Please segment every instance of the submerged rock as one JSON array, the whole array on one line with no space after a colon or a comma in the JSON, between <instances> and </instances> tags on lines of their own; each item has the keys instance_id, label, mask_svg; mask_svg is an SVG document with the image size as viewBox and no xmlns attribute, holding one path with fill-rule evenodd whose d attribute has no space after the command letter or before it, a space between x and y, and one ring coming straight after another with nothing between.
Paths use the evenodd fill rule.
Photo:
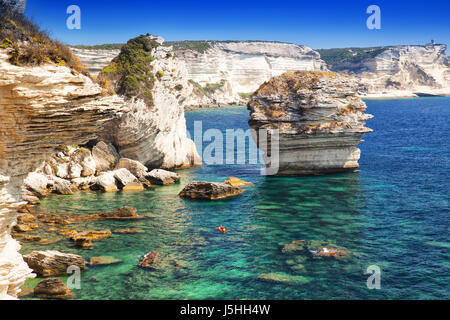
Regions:
<instances>
[{"instance_id":1,"label":"submerged rock","mask_svg":"<svg viewBox=\"0 0 450 320\"><path fill-rule=\"evenodd\" d=\"M111 256L101 256L99 257L91 257L89 263L90 266L94 266L107 265L117 264L122 262L122 260L115 258Z\"/></svg>"},{"instance_id":2,"label":"submerged rock","mask_svg":"<svg viewBox=\"0 0 450 320\"><path fill-rule=\"evenodd\" d=\"M254 184L250 182L247 182L238 178L234 177L229 177L223 182L226 184L228 184L234 187L244 187L251 186Z\"/></svg>"},{"instance_id":3,"label":"submerged rock","mask_svg":"<svg viewBox=\"0 0 450 320\"><path fill-rule=\"evenodd\" d=\"M216 200L238 195L243 192L242 188L230 186L229 184L221 183L210 182L200 181L193 181L186 186L179 194L179 196L184 198L199 199Z\"/></svg>"},{"instance_id":4,"label":"submerged rock","mask_svg":"<svg viewBox=\"0 0 450 320\"><path fill-rule=\"evenodd\" d=\"M283 273L269 273L265 274L258 275L258 279L269 282L280 283L288 284L293 285L301 285L309 282L311 281L306 278L301 276L291 275Z\"/></svg>"},{"instance_id":5,"label":"submerged rock","mask_svg":"<svg viewBox=\"0 0 450 320\"><path fill-rule=\"evenodd\" d=\"M39 275L45 277L60 275L67 275L67 268L72 265L77 266L83 270L85 267L85 262L83 258L79 255L63 253L58 251L49 251L34 251L29 254L24 256L24 260L33 271L34 272Z\"/></svg>"},{"instance_id":6,"label":"submerged rock","mask_svg":"<svg viewBox=\"0 0 450 320\"><path fill-rule=\"evenodd\" d=\"M181 181L180 180L180 175L177 173L161 169L155 169L145 175L145 178L151 182L153 184L162 185L166 185Z\"/></svg>"},{"instance_id":7,"label":"submerged rock","mask_svg":"<svg viewBox=\"0 0 450 320\"><path fill-rule=\"evenodd\" d=\"M282 253L294 255L299 255L315 259L324 259L328 258L335 259L340 259L349 257L352 254L347 250L339 247L332 243L326 241L308 240L296 240L284 245L282 249Z\"/></svg>"},{"instance_id":8,"label":"submerged rock","mask_svg":"<svg viewBox=\"0 0 450 320\"><path fill-rule=\"evenodd\" d=\"M261 139L257 139L257 144L265 153L264 157L267 167L271 168L271 175L298 175L321 174L354 170L359 167L360 150L356 147L361 141L362 136L372 130L365 127L365 121L373 117L364 113L366 105L357 95L361 85L356 79L348 76L327 72L298 71L284 73L263 84L255 93L248 104L250 115L249 126L258 132L262 130L267 130L269 144L261 143ZM271 141L279 131L279 141ZM278 142L279 152L275 146Z\"/></svg>"},{"instance_id":9,"label":"submerged rock","mask_svg":"<svg viewBox=\"0 0 450 320\"><path fill-rule=\"evenodd\" d=\"M137 216L137 209L133 207L122 207L112 211L99 212L91 214L85 215L79 215L69 217L74 221L88 221L106 219L121 220L140 219L145 217L143 216Z\"/></svg>"},{"instance_id":10,"label":"submerged rock","mask_svg":"<svg viewBox=\"0 0 450 320\"><path fill-rule=\"evenodd\" d=\"M30 222L26 223L18 221L18 222L13 228L14 231L17 232L28 232L39 228L39 226L38 224L34 222Z\"/></svg>"},{"instance_id":11,"label":"submerged rock","mask_svg":"<svg viewBox=\"0 0 450 320\"><path fill-rule=\"evenodd\" d=\"M150 269L155 269L160 259L160 253L155 251L151 251L144 256L140 263L140 267Z\"/></svg>"},{"instance_id":12,"label":"submerged rock","mask_svg":"<svg viewBox=\"0 0 450 320\"><path fill-rule=\"evenodd\" d=\"M41 281L34 289L34 294L36 297L48 299L70 299L74 297L74 296L68 287L63 283L61 279L55 279L46 279Z\"/></svg>"},{"instance_id":13,"label":"submerged rock","mask_svg":"<svg viewBox=\"0 0 450 320\"><path fill-rule=\"evenodd\" d=\"M64 215L54 214L46 215L48 214L41 214L43 215L39 215L38 218L40 221L50 225L67 225L72 223L72 221L68 217Z\"/></svg>"},{"instance_id":14,"label":"submerged rock","mask_svg":"<svg viewBox=\"0 0 450 320\"><path fill-rule=\"evenodd\" d=\"M124 234L132 234L138 233L142 232L136 229L118 229L114 231L115 233Z\"/></svg>"},{"instance_id":15,"label":"submerged rock","mask_svg":"<svg viewBox=\"0 0 450 320\"><path fill-rule=\"evenodd\" d=\"M71 236L71 240L75 241L80 241L85 240L89 241L98 240L110 237L111 235L111 231L109 230L89 230L81 232Z\"/></svg>"}]
</instances>

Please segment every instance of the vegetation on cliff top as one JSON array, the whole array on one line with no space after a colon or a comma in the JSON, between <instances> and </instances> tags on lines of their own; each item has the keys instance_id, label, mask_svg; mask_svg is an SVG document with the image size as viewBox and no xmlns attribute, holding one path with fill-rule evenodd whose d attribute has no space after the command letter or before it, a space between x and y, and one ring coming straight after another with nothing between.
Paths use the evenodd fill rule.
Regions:
<instances>
[{"instance_id":1,"label":"vegetation on cliff top","mask_svg":"<svg viewBox=\"0 0 450 320\"><path fill-rule=\"evenodd\" d=\"M317 49L321 57L332 70L336 66L343 63L359 63L367 59L373 58L378 55L382 53L390 47L370 47L366 48L344 48L322 49Z\"/></svg>"},{"instance_id":2,"label":"vegetation on cliff top","mask_svg":"<svg viewBox=\"0 0 450 320\"><path fill-rule=\"evenodd\" d=\"M113 43L115 44L110 44L92 45L74 45L71 47L75 48L80 49L101 50L120 50L124 44L122 43Z\"/></svg>"},{"instance_id":3,"label":"vegetation on cliff top","mask_svg":"<svg viewBox=\"0 0 450 320\"><path fill-rule=\"evenodd\" d=\"M114 91L127 97L136 97L144 100L149 107L154 105L152 91L155 81L155 77L151 63L155 59L152 55L152 50L161 45L147 36L142 35L128 41L125 45L122 46L120 54L110 62L111 63L102 70L98 77L100 84L106 88Z\"/></svg>"},{"instance_id":4,"label":"vegetation on cliff top","mask_svg":"<svg viewBox=\"0 0 450 320\"><path fill-rule=\"evenodd\" d=\"M57 41L51 39L45 31L41 30L38 26L23 15L23 14L12 11L0 0L0 48L6 49L7 48L11 49L10 56L11 54L10 62L15 65L19 66L26 65L39 65L47 62L51 62L63 66L67 66L73 70L80 72L85 72L85 69L78 58L72 53L69 47Z\"/></svg>"},{"instance_id":5,"label":"vegetation on cliff top","mask_svg":"<svg viewBox=\"0 0 450 320\"><path fill-rule=\"evenodd\" d=\"M296 93L300 90L311 90L317 85L321 78L328 77L332 78L340 76L341 77L345 77L345 75L341 75L333 72L311 71L298 71L294 72L286 72L279 76L271 78L270 80L261 85L259 89L254 93L257 94L267 95L284 94L289 94Z\"/></svg>"}]
</instances>

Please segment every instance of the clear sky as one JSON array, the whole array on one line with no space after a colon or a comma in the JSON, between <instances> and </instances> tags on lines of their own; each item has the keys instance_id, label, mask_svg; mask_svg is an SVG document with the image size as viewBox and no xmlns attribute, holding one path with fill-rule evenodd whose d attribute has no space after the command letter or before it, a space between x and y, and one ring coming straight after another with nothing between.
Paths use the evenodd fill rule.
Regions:
<instances>
[{"instance_id":1,"label":"clear sky","mask_svg":"<svg viewBox=\"0 0 450 320\"><path fill-rule=\"evenodd\" d=\"M423 44L433 39L438 43L450 44L450 0L437 1L433 0L420 1L388 0L353 1L349 0L292 1L272 0L247 1L225 0L220 1L170 0L161 1L127 0L120 1L108 0L52 0L28 0L25 14L51 33L52 37L69 44L85 44L122 43L141 34L150 33L162 36L167 40L272 40L303 44L313 48L354 47L407 44ZM67 6L75 4L81 8L81 30L69 30L66 26L66 20L69 16L66 12ZM369 16L366 12L367 7L374 4L381 8L381 30L369 30L366 26L366 21Z\"/></svg>"}]
</instances>

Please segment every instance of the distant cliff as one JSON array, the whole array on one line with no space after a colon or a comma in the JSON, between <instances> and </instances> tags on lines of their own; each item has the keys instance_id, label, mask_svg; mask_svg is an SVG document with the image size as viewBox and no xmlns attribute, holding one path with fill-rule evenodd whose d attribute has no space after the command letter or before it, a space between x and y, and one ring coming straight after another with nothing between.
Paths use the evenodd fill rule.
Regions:
<instances>
[{"instance_id":1,"label":"distant cliff","mask_svg":"<svg viewBox=\"0 0 450 320\"><path fill-rule=\"evenodd\" d=\"M446 53L447 45L430 43L425 45L381 47L371 48L354 48L318 50L321 55L331 70L352 75L360 79L365 88L360 93L361 97L410 96L450 94L450 60Z\"/></svg>"},{"instance_id":2,"label":"distant cliff","mask_svg":"<svg viewBox=\"0 0 450 320\"><path fill-rule=\"evenodd\" d=\"M187 78L192 88L192 92L183 102L185 107L227 105L240 103L244 104L248 101L248 97L263 83L273 77L288 71L294 71L298 70L311 71L328 70L317 52L305 46L276 42L250 41L182 41L180 42L165 42L165 46L173 47L174 55L177 59L185 62L187 70ZM91 72L98 72L107 60L118 54L119 50L114 50L119 45L105 45L107 46L87 47L78 46L74 51ZM112 48L106 51L105 48Z\"/></svg>"},{"instance_id":3,"label":"distant cliff","mask_svg":"<svg viewBox=\"0 0 450 320\"><path fill-rule=\"evenodd\" d=\"M238 103L247 100L248 95L252 93L264 82L287 71L301 70L306 71L322 71L327 70L325 63L320 59L320 55L315 51L305 46L287 43L255 41L227 41L223 42L213 41L188 41L184 42L168 42L168 46L173 44L176 57L185 61L188 71L189 79L199 89L199 93L204 93L204 97L196 103L200 105L209 104L214 105L229 104L233 102Z\"/></svg>"},{"instance_id":4,"label":"distant cliff","mask_svg":"<svg viewBox=\"0 0 450 320\"><path fill-rule=\"evenodd\" d=\"M387 97L450 94L450 63L446 53L446 45L429 44L422 46L401 46L312 50L307 47L288 43L253 41L180 41L178 42L167 42L163 45L173 47L174 55L185 62L187 69L187 79L192 87L192 94L182 102L186 107L195 106L242 104L246 103L250 95L263 83L273 77L288 71L323 71L327 69L356 76L364 86L358 94L362 97ZM95 73L119 52L119 44L88 47L81 47L74 50L90 71Z\"/></svg>"}]
</instances>

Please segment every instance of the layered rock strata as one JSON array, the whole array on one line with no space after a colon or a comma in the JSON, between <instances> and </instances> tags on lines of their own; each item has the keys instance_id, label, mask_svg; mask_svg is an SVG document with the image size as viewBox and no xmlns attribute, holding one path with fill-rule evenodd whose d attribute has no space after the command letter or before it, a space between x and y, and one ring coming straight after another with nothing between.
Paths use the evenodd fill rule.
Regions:
<instances>
[{"instance_id":1,"label":"layered rock strata","mask_svg":"<svg viewBox=\"0 0 450 320\"><path fill-rule=\"evenodd\" d=\"M97 133L103 131L105 124L122 112L123 100L117 96L103 96L103 89L91 81L88 77L75 73L68 68L49 64L33 67L20 67L9 64L9 51L1 49L0 54L0 197L0 275L0 298L13 298L17 296L25 279L31 276L31 271L18 252L20 246L10 235L10 229L15 223L17 208L24 204L20 200L21 185L27 174L35 169L60 145L77 143L82 144L97 138Z\"/></svg>"},{"instance_id":2,"label":"layered rock strata","mask_svg":"<svg viewBox=\"0 0 450 320\"><path fill-rule=\"evenodd\" d=\"M412 97L432 95L450 95L450 59L446 53L447 46L443 44L438 44L430 43L426 45L416 45L398 46L382 48L374 48L372 52L379 52L369 58L338 62L330 68L338 72L346 73L358 78L364 84L364 88L360 91L360 96L369 98L380 97ZM367 55L372 51L366 51Z\"/></svg>"},{"instance_id":3,"label":"layered rock strata","mask_svg":"<svg viewBox=\"0 0 450 320\"><path fill-rule=\"evenodd\" d=\"M269 141L266 145L256 141L259 146L265 153L266 165L278 168L277 175L298 175L321 174L353 170L359 167L358 162L360 155L360 150L354 146L360 143L363 135L372 130L364 127L366 121L373 116L363 113L367 105L356 95L359 87L358 81L347 76L326 72L294 72L275 77L260 87L253 96L248 105L250 112L249 126L257 131L264 130L268 133ZM279 153L277 158L270 151L276 150L270 142L275 132L279 132ZM278 161L278 163L266 163L269 161Z\"/></svg>"},{"instance_id":4,"label":"layered rock strata","mask_svg":"<svg viewBox=\"0 0 450 320\"><path fill-rule=\"evenodd\" d=\"M196 150L195 143L186 136L186 123L184 115L183 101L190 96L192 90L187 81L185 63L174 58L170 47L164 47L162 38L148 34L130 40L121 52L99 76L112 82L112 87L119 93L136 94L138 99L131 98L128 102L129 111L110 127L105 139L112 142L119 150L122 157L138 160L149 168L183 168L197 165L201 165L201 159ZM128 63L121 65L121 61L125 60L132 64L143 63L128 52L132 51L134 55L140 55L141 59L148 61L139 66L142 70L143 75L136 76L132 70L128 70ZM146 77L145 82L137 78Z\"/></svg>"},{"instance_id":5,"label":"layered rock strata","mask_svg":"<svg viewBox=\"0 0 450 320\"><path fill-rule=\"evenodd\" d=\"M188 49L179 49L175 51L175 56L186 63L188 71L188 77L194 85L196 99L193 99L185 104L193 106L226 105L246 102L248 98L247 94L251 94L264 82L287 71L295 71L299 70L310 71L323 71L327 70L326 64L320 58L320 54L308 47L289 43L254 41L235 41L223 42L209 41L205 44L209 47L204 52Z\"/></svg>"}]
</instances>

